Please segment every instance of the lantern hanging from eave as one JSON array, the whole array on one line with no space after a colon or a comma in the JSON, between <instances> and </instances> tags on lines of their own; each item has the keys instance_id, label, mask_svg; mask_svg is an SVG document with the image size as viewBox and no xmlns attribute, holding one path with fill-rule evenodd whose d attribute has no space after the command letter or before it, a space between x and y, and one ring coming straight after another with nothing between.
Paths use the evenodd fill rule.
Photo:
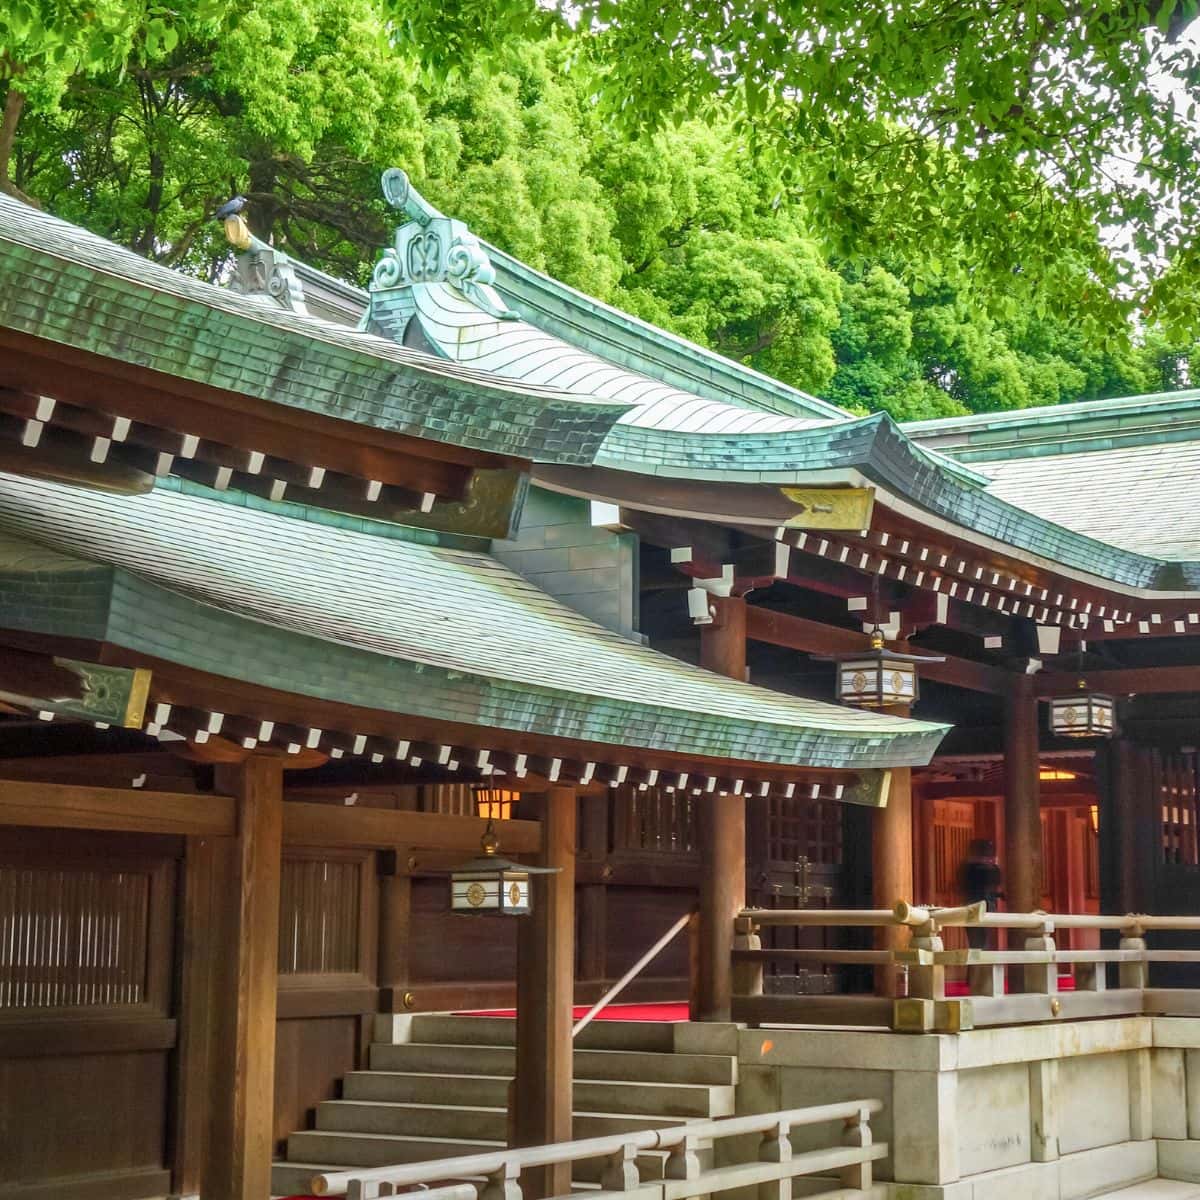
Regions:
<instances>
[{"instance_id":1,"label":"lantern hanging from eave","mask_svg":"<svg viewBox=\"0 0 1200 1200\"><path fill-rule=\"evenodd\" d=\"M918 668L921 663L943 662L944 658L906 654L885 648L882 631L877 628L870 634L870 648L862 654L837 657L837 696L840 702L851 706L871 709L910 706L919 699L919 681Z\"/></svg>"},{"instance_id":2,"label":"lantern hanging from eave","mask_svg":"<svg viewBox=\"0 0 1200 1200\"><path fill-rule=\"evenodd\" d=\"M1085 738L1112 737L1115 732L1115 703L1112 696L1087 690L1086 680L1080 679L1078 693L1052 698L1050 702L1050 730L1056 736L1068 738Z\"/></svg>"},{"instance_id":3,"label":"lantern hanging from eave","mask_svg":"<svg viewBox=\"0 0 1200 1200\"><path fill-rule=\"evenodd\" d=\"M455 913L470 915L522 916L531 912L533 903L530 883L532 875L557 873L558 868L533 867L513 862L499 855L499 841L490 815L481 842L481 855L450 870L450 908Z\"/></svg>"}]
</instances>

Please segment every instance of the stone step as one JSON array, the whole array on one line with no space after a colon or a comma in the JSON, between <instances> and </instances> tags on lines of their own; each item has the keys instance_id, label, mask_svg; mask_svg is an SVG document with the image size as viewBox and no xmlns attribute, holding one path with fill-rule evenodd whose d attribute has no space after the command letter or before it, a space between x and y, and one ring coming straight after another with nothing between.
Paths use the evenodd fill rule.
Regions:
<instances>
[{"instance_id":1,"label":"stone step","mask_svg":"<svg viewBox=\"0 0 1200 1200\"><path fill-rule=\"evenodd\" d=\"M473 1045L514 1046L516 1021L512 1018L460 1016L441 1014L420 1014L412 1018L410 1042ZM594 1021L582 1030L575 1040L576 1049L598 1049L669 1053L674 1049L674 1025L669 1023L624 1021Z\"/></svg>"},{"instance_id":2,"label":"stone step","mask_svg":"<svg viewBox=\"0 0 1200 1200\"><path fill-rule=\"evenodd\" d=\"M294 1133L288 1138L287 1159L288 1164L326 1164L325 1168L310 1170L309 1176L332 1165L337 1169L386 1166L401 1163L430 1161L485 1153L504 1148L503 1141L466 1140L443 1138L436 1139L382 1134L323 1131L317 1130ZM661 1179L667 1155L666 1151L648 1151L638 1156L639 1173L643 1180ZM582 1182L598 1182L604 1165L600 1160L576 1163L574 1176Z\"/></svg>"},{"instance_id":3,"label":"stone step","mask_svg":"<svg viewBox=\"0 0 1200 1200\"><path fill-rule=\"evenodd\" d=\"M270 1188L272 1196L309 1195L309 1181L315 1176L336 1167L328 1163L277 1162L272 1163Z\"/></svg>"},{"instance_id":4,"label":"stone step","mask_svg":"<svg viewBox=\"0 0 1200 1200\"><path fill-rule=\"evenodd\" d=\"M695 1084L731 1085L736 1083L737 1060L727 1056L632 1052L607 1050L577 1050L574 1056L574 1071L576 1080L637 1081ZM421 1043L374 1043L369 1051L371 1070L471 1075L512 1075L515 1068L515 1051L510 1047Z\"/></svg>"},{"instance_id":5,"label":"stone step","mask_svg":"<svg viewBox=\"0 0 1200 1200\"><path fill-rule=\"evenodd\" d=\"M336 1100L319 1103L316 1113L316 1128L320 1131L356 1132L453 1139L503 1140L507 1137L508 1120L505 1108L491 1107L390 1103L349 1100ZM650 1129L666 1128L685 1123L687 1119L645 1115L619 1115L576 1111L573 1121L573 1137L579 1139Z\"/></svg>"},{"instance_id":6,"label":"stone step","mask_svg":"<svg viewBox=\"0 0 1200 1200\"><path fill-rule=\"evenodd\" d=\"M732 1085L577 1080L574 1087L574 1107L579 1111L620 1114L639 1113L666 1116L712 1118L732 1115L734 1111L734 1089ZM352 1072L343 1079L343 1099L411 1103L422 1103L433 1099L450 1105L477 1104L486 1107L504 1107L507 1103L509 1076L439 1075L381 1070Z\"/></svg>"},{"instance_id":7,"label":"stone step","mask_svg":"<svg viewBox=\"0 0 1200 1200\"><path fill-rule=\"evenodd\" d=\"M286 1158L288 1162L318 1162L337 1164L339 1168L383 1166L398 1163L453 1158L485 1153L504 1148L505 1140L407 1137L394 1135L315 1130L294 1132L288 1139Z\"/></svg>"}]
</instances>

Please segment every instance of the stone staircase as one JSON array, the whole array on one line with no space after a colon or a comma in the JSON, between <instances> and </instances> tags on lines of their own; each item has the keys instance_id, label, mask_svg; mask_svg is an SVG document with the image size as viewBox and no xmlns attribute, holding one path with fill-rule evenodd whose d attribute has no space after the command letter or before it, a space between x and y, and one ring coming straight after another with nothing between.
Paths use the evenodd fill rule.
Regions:
<instances>
[{"instance_id":1,"label":"stone staircase","mask_svg":"<svg viewBox=\"0 0 1200 1200\"><path fill-rule=\"evenodd\" d=\"M296 1132L288 1139L286 1159L273 1167L272 1190L275 1195L305 1194L309 1178L325 1169L375 1166L461 1156L503 1148L506 1139L508 1086L514 1070L515 1020L501 1018L430 1015L379 1017L368 1070L349 1073L342 1082L341 1098L318 1105L314 1129ZM730 1027L640 1022L598 1021L584 1029L575 1041L574 1137L581 1138L669 1126L733 1114L737 1064ZM639 1168L644 1178L661 1177L665 1152L640 1155ZM597 1183L601 1164L585 1163L578 1166L579 1184ZM731 1053L707 1053L715 1047Z\"/></svg>"}]
</instances>

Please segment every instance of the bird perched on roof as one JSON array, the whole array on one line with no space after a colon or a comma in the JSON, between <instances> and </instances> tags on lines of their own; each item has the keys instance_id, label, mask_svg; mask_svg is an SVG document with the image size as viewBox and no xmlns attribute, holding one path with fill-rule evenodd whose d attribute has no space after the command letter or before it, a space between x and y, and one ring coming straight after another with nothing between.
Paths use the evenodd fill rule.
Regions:
<instances>
[{"instance_id":1,"label":"bird perched on roof","mask_svg":"<svg viewBox=\"0 0 1200 1200\"><path fill-rule=\"evenodd\" d=\"M219 208L214 215L215 220L222 221L238 214L244 209L248 202L245 196L237 195Z\"/></svg>"}]
</instances>

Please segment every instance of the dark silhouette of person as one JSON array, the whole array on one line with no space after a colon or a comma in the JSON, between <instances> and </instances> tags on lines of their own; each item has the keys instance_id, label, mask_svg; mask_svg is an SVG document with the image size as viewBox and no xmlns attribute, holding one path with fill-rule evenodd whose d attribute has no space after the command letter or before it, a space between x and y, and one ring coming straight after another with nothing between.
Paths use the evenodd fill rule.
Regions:
<instances>
[{"instance_id":1,"label":"dark silhouette of person","mask_svg":"<svg viewBox=\"0 0 1200 1200\"><path fill-rule=\"evenodd\" d=\"M960 883L964 902L969 904L985 900L989 911L996 911L998 901L1004 897L1002 872L996 860L995 845L988 839L975 839L970 844L968 855L962 866ZM979 927L968 927L966 931L968 943L972 948L987 949L990 943L989 930Z\"/></svg>"}]
</instances>

